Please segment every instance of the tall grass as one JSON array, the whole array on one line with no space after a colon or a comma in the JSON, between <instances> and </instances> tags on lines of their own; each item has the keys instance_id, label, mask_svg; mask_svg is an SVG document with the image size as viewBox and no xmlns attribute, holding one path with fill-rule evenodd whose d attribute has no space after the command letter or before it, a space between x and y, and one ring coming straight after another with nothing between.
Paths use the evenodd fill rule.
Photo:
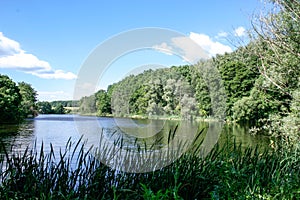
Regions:
<instances>
[{"instance_id":1,"label":"tall grass","mask_svg":"<svg viewBox=\"0 0 300 200\"><path fill-rule=\"evenodd\" d=\"M45 155L43 144L40 150L26 148L25 152L21 153L9 154L2 145L4 153L0 161L2 171L0 175L0 199L208 199L300 199L300 165L299 152L290 152L280 153L269 151L262 152L255 148L242 149L241 146L227 144L221 147L217 146L204 158L200 157L197 148L193 148L170 165L152 172L144 173L130 173L114 170L103 164L90 153L91 149L85 149L84 144L80 141L73 143L69 139L65 149L55 153L54 148L50 146L51 151Z\"/></svg>"}]
</instances>

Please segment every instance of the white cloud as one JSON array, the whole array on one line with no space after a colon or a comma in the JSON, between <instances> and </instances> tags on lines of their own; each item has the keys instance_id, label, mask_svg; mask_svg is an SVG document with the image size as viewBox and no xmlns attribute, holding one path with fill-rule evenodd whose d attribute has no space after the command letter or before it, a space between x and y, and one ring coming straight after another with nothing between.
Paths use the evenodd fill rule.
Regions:
<instances>
[{"instance_id":1,"label":"white cloud","mask_svg":"<svg viewBox=\"0 0 300 200\"><path fill-rule=\"evenodd\" d=\"M207 35L191 32L188 37L177 37L171 38L171 41L167 43L165 42L153 46L154 49L169 55L175 54L182 57L184 61L191 63L195 63L202 59L206 59L214 56L218 54L223 54L226 52L232 52L231 47L223 44L217 41L215 41ZM226 37L228 34L224 32L220 32L218 36Z\"/></svg>"},{"instance_id":2,"label":"white cloud","mask_svg":"<svg viewBox=\"0 0 300 200\"><path fill-rule=\"evenodd\" d=\"M221 32L219 32L217 36L217 38L221 38L229 36L228 35L228 33L223 31Z\"/></svg>"},{"instance_id":3,"label":"white cloud","mask_svg":"<svg viewBox=\"0 0 300 200\"><path fill-rule=\"evenodd\" d=\"M12 55L16 53L20 53L21 51L21 49L19 43L4 36L2 32L0 32L0 57L3 56L8 55Z\"/></svg>"},{"instance_id":4,"label":"white cloud","mask_svg":"<svg viewBox=\"0 0 300 200\"><path fill-rule=\"evenodd\" d=\"M37 76L41 78L52 79L65 79L67 80L76 79L77 76L71 72L65 72L62 70L56 70L52 69L52 68L48 62L39 59L32 54L27 53L21 49L20 45L18 42L8 38L4 36L2 32L0 32L0 68L14 69L18 70Z\"/></svg>"},{"instance_id":5,"label":"white cloud","mask_svg":"<svg viewBox=\"0 0 300 200\"><path fill-rule=\"evenodd\" d=\"M246 29L243 27L241 26L237 28L234 30L234 35L240 37L247 35L246 34Z\"/></svg>"},{"instance_id":6,"label":"white cloud","mask_svg":"<svg viewBox=\"0 0 300 200\"><path fill-rule=\"evenodd\" d=\"M194 63L198 62L201 59L207 59L208 57L207 53L197 44L196 44L191 38L182 36L184 37L179 36L181 37L174 37L173 39L172 37L170 41L161 43L162 44L154 45L152 48L155 50L159 51L168 55L174 55L174 54L182 58L184 63L185 62Z\"/></svg>"},{"instance_id":7,"label":"white cloud","mask_svg":"<svg viewBox=\"0 0 300 200\"><path fill-rule=\"evenodd\" d=\"M205 50L201 45L197 44L189 37L176 37L171 39L174 46L178 48L179 55L180 54L183 58L184 60L190 63L195 63L202 59L207 59L208 57L207 52L205 52Z\"/></svg>"},{"instance_id":8,"label":"white cloud","mask_svg":"<svg viewBox=\"0 0 300 200\"><path fill-rule=\"evenodd\" d=\"M219 43L221 42L214 41L207 35L203 34L199 34L197 33L191 32L189 36L189 37L205 50L209 53L210 56L214 56L218 54L223 54L226 52L230 53L232 50L230 46Z\"/></svg>"}]
</instances>

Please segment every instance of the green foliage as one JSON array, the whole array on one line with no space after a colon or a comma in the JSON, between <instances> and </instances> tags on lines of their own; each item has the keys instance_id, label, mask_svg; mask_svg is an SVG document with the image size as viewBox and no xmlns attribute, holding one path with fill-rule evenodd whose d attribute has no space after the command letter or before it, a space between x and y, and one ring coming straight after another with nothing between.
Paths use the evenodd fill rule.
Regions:
<instances>
[{"instance_id":1,"label":"green foliage","mask_svg":"<svg viewBox=\"0 0 300 200\"><path fill-rule=\"evenodd\" d=\"M97 112L96 101L97 97L96 99L96 94L93 94L93 95L86 97L81 98L80 103L79 111L82 113L89 113L87 114L95 113Z\"/></svg>"},{"instance_id":2,"label":"green foliage","mask_svg":"<svg viewBox=\"0 0 300 200\"><path fill-rule=\"evenodd\" d=\"M146 94L148 89L148 85L143 85L138 88L138 89L134 91L130 98L129 102L130 106L130 112L133 114L138 114L142 115L146 113L147 112L148 102L148 98Z\"/></svg>"},{"instance_id":3,"label":"green foliage","mask_svg":"<svg viewBox=\"0 0 300 200\"><path fill-rule=\"evenodd\" d=\"M111 102L107 93L105 90L100 90L95 94L96 98L96 102L97 114L101 116L102 115L110 114L111 112Z\"/></svg>"},{"instance_id":4,"label":"green foliage","mask_svg":"<svg viewBox=\"0 0 300 200\"><path fill-rule=\"evenodd\" d=\"M27 83L23 82L18 83L18 85L14 82L6 75L0 75L0 123L16 123L25 118L29 117L33 117L37 115L36 106L36 99L37 93L31 85Z\"/></svg>"},{"instance_id":5,"label":"green foliage","mask_svg":"<svg viewBox=\"0 0 300 200\"><path fill-rule=\"evenodd\" d=\"M41 114L53 114L54 112L52 108L52 106L50 102L44 101L42 102L38 102L37 104L38 112Z\"/></svg>"},{"instance_id":6,"label":"green foliage","mask_svg":"<svg viewBox=\"0 0 300 200\"><path fill-rule=\"evenodd\" d=\"M255 88L254 87L251 91L250 96L244 97L236 102L235 101L234 105L232 109L233 113L233 118L236 122L243 123L249 123L255 125L259 125L259 120L268 118L269 114L273 112L277 112L279 107L281 105L275 102L277 101L273 101L272 96L266 94L260 91Z\"/></svg>"},{"instance_id":7,"label":"green foliage","mask_svg":"<svg viewBox=\"0 0 300 200\"><path fill-rule=\"evenodd\" d=\"M72 101L55 101L51 102L43 101L44 102L39 102L36 104L37 108L37 111L41 114L65 114L69 112L65 107L73 107L73 105L76 105L76 101L75 103Z\"/></svg>"},{"instance_id":8,"label":"green foliage","mask_svg":"<svg viewBox=\"0 0 300 200\"><path fill-rule=\"evenodd\" d=\"M227 98L227 116L232 116L232 108L235 102L236 102L242 98L250 95L250 91L253 87L256 80L258 76L258 71L256 67L255 68L254 64L257 58L253 57L254 61L251 64L251 60L246 63L243 62L243 58L246 56L239 50L231 54L226 54L223 56L219 56L216 58L214 63L216 64L220 72L226 92Z\"/></svg>"},{"instance_id":9,"label":"green foliage","mask_svg":"<svg viewBox=\"0 0 300 200\"><path fill-rule=\"evenodd\" d=\"M64 106L65 107L79 107L80 105L78 100L59 100L57 101L52 101L48 103L50 103L52 107L56 107L60 105L60 104Z\"/></svg>"},{"instance_id":10,"label":"green foliage","mask_svg":"<svg viewBox=\"0 0 300 200\"><path fill-rule=\"evenodd\" d=\"M254 34L252 35L255 40L250 43L244 50L249 54L258 56L257 67L260 73L259 77L256 81L254 87L249 95L237 101L231 101L234 105L232 110L234 119L239 122L250 121L259 126L254 130L264 131L274 136L279 143L273 145L279 148L288 147L299 147L299 118L297 104L299 100L298 93L300 72L299 68L300 58L300 46L299 44L300 36L299 32L300 28L300 1L276 0L272 2L271 10L267 9L264 14L259 16L253 22Z\"/></svg>"},{"instance_id":11,"label":"green foliage","mask_svg":"<svg viewBox=\"0 0 300 200\"><path fill-rule=\"evenodd\" d=\"M88 113L86 107L92 107L96 105L98 111L98 115L112 114L116 116L141 115L157 116L158 115L179 115L184 112L181 112L182 106L182 100L185 94L192 98L193 98L194 89L191 85L193 78L192 71L195 70L193 66L182 66L176 67L174 66L170 68L151 70L147 70L140 74L136 75L131 75L123 79L123 80L108 87L107 91L101 90L95 94L96 98L91 97L85 97L81 99L81 111ZM196 112L192 111L187 115L198 116L198 107L195 106ZM188 112L186 105L184 113ZM93 109L88 111L92 113Z\"/></svg>"},{"instance_id":12,"label":"green foliage","mask_svg":"<svg viewBox=\"0 0 300 200\"><path fill-rule=\"evenodd\" d=\"M20 93L20 89L17 87L16 83L11 80L8 76L0 74L0 123L13 123L17 122L21 119L21 115L20 106L22 101L22 97Z\"/></svg>"},{"instance_id":13,"label":"green foliage","mask_svg":"<svg viewBox=\"0 0 300 200\"><path fill-rule=\"evenodd\" d=\"M66 111L63 105L62 104L58 104L55 108L54 106L53 113L56 114L65 114L66 112Z\"/></svg>"},{"instance_id":14,"label":"green foliage","mask_svg":"<svg viewBox=\"0 0 300 200\"><path fill-rule=\"evenodd\" d=\"M176 113L175 108L176 108L177 100L175 97L176 84L176 80L174 79L168 79L165 86L164 87L163 91L164 89L163 95L162 97L165 103L164 109L163 107L165 113L170 115L174 115Z\"/></svg>"},{"instance_id":15,"label":"green foliage","mask_svg":"<svg viewBox=\"0 0 300 200\"><path fill-rule=\"evenodd\" d=\"M22 95L21 108L21 112L24 118L29 117L33 117L37 115L36 106L37 97L37 93L34 89L30 84L23 82L21 82L17 84L20 91L21 97Z\"/></svg>"},{"instance_id":16,"label":"green foliage","mask_svg":"<svg viewBox=\"0 0 300 200\"><path fill-rule=\"evenodd\" d=\"M300 181L300 173L299 169L300 161L299 151L287 151L283 153L272 151L259 152L256 148L248 148L244 150L239 146L227 144L221 147L216 147L204 158L200 157L196 152L190 151L185 154L168 166L152 172L144 173L127 173L120 171L116 171L104 165L94 156L89 151L85 152L85 148L80 141L73 143L69 141L66 146L65 151L60 151L58 156L51 145L51 150L47 155L43 151L43 144L39 152L34 149L26 149L24 153L10 155L6 152L0 159L1 168L0 179L0 198L29 199L154 199L273 199L300 199L300 193L299 187ZM133 163L135 166L140 163Z\"/></svg>"}]
</instances>

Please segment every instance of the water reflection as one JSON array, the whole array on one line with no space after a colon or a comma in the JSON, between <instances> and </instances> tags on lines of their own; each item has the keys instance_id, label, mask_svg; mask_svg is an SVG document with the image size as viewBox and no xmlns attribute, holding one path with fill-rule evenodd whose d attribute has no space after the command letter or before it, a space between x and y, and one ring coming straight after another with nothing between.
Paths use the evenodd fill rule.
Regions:
<instances>
[{"instance_id":1,"label":"water reflection","mask_svg":"<svg viewBox=\"0 0 300 200\"><path fill-rule=\"evenodd\" d=\"M50 142L56 151L64 149L69 137L75 144L82 135L88 147L93 145L97 147L101 146L101 141L106 141L121 148L134 148L158 150L163 149L166 145L171 144L176 148L176 142L181 141L185 141L190 144L195 137L202 129L206 129L202 137L203 141L202 150L204 157L217 143L221 144L235 139L237 143L242 145L243 147L250 146L262 145L266 147L268 144L268 139L263 136L251 136L247 127L239 126L235 126L212 122L210 123L205 122L193 123L182 121L143 120L134 120L122 118L94 117L90 117L73 115L41 115L33 120L28 120L19 125L0 125L0 137L5 146L9 151L11 146L14 150L23 151L29 146L32 147L36 141L36 148L39 149L43 141L45 151L50 152ZM118 143L115 141L123 141Z\"/></svg>"},{"instance_id":2,"label":"water reflection","mask_svg":"<svg viewBox=\"0 0 300 200\"><path fill-rule=\"evenodd\" d=\"M32 146L35 137L34 136L34 121L32 120L27 120L23 123L18 125L0 125L0 139L7 151L11 151L13 149L17 151L24 151L28 146ZM3 154L4 149L1 149L1 150Z\"/></svg>"}]
</instances>

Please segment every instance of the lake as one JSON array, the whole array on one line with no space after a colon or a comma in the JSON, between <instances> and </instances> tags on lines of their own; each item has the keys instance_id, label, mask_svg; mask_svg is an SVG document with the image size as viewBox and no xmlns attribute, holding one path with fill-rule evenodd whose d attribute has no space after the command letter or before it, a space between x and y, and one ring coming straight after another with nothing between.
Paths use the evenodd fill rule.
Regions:
<instances>
[{"instance_id":1,"label":"lake","mask_svg":"<svg viewBox=\"0 0 300 200\"><path fill-rule=\"evenodd\" d=\"M24 123L17 125L0 125L0 137L6 148L9 152L14 151L24 151L28 146L35 147L39 150L42 144L45 152L50 152L50 142L58 155L60 149L64 149L67 142L70 138L74 144L81 138L82 143L85 143L86 150L92 147L96 150L103 153L100 158L106 162L108 160L105 152L102 147L116 149L120 152L119 156L124 155L124 151L133 150L145 151L151 149L151 152L158 152L160 153L166 149L174 149L178 151L179 148L182 154L189 146L193 144L195 138L202 142L203 152L204 156L217 144L223 144L234 140L243 147L260 145L263 147L268 147L268 138L260 135L250 135L247 127L233 126L215 122L197 122L179 121L157 120L142 120L122 118L96 117L73 115L40 115L33 119L27 119ZM184 148L182 144L187 144Z\"/></svg>"}]
</instances>

